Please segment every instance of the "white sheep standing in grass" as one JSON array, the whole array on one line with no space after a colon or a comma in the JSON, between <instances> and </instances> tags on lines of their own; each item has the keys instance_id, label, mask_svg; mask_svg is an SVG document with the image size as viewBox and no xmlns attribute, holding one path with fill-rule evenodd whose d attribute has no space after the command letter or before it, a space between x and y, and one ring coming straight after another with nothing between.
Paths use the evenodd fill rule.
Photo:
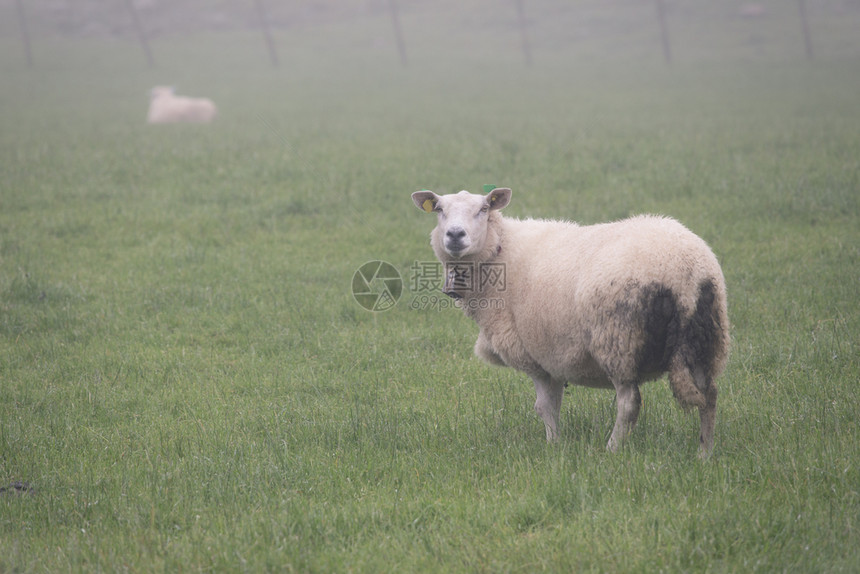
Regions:
<instances>
[{"instance_id":1,"label":"white sheep standing in grass","mask_svg":"<svg viewBox=\"0 0 860 574\"><path fill-rule=\"evenodd\" d=\"M557 439L561 403L566 383L616 390L617 418L606 448L614 452L637 421L641 402L639 384L667 374L674 395L683 408L697 407L700 415L699 456L707 456L713 448L717 393L715 380L723 371L728 357L729 337L725 282L718 261L705 242L672 218L643 215L612 223L584 226L562 221L509 219L498 212L510 202L511 189L497 188L484 196L463 192L441 196L426 190L411 194L418 208L438 215L437 225L431 234L431 246L445 269L443 292L459 300L462 308L480 327L474 353L490 363L512 367L529 375L536 389L535 409L545 423L547 440Z\"/></svg>"},{"instance_id":2,"label":"white sheep standing in grass","mask_svg":"<svg viewBox=\"0 0 860 574\"><path fill-rule=\"evenodd\" d=\"M150 92L150 103L147 120L150 124L177 123L208 123L213 120L217 112L216 105L208 98L193 98L175 95L174 87L164 86L155 86Z\"/></svg>"}]
</instances>

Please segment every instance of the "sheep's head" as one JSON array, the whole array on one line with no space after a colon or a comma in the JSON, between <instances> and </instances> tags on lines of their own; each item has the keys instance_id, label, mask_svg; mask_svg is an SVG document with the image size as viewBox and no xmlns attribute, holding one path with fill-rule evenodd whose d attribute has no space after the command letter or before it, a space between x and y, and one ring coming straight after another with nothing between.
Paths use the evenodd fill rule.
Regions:
<instances>
[{"instance_id":1,"label":"sheep's head","mask_svg":"<svg viewBox=\"0 0 860 574\"><path fill-rule=\"evenodd\" d=\"M433 245L436 250L440 247L451 257L458 258L481 253L486 244L488 223L492 211L502 209L510 202L511 190L507 188L497 188L485 195L472 194L466 191L440 196L431 191L418 191L412 194L413 201L418 208L430 213L436 213L438 218L437 225L433 232Z\"/></svg>"},{"instance_id":2,"label":"sheep's head","mask_svg":"<svg viewBox=\"0 0 860 574\"><path fill-rule=\"evenodd\" d=\"M175 88L172 86L154 86L150 91L150 99L155 99L160 97L169 96L173 96L175 93Z\"/></svg>"}]
</instances>

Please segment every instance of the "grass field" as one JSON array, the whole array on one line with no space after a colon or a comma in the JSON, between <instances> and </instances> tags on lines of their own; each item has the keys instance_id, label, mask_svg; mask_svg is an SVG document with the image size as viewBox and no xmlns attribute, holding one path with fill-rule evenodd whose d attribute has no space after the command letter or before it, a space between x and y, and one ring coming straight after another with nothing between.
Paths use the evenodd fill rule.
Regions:
<instances>
[{"instance_id":1,"label":"grass field","mask_svg":"<svg viewBox=\"0 0 860 574\"><path fill-rule=\"evenodd\" d=\"M856 572L860 567L860 466L860 46L844 29L860 17L838 19L810 63L800 43L768 43L791 22L776 21L758 42L710 52L677 49L673 66L664 65L653 35L632 36L630 52L579 32L572 44L561 43L561 22L544 22L534 42L535 66L524 68L516 38L496 49L458 34L410 34L410 64L400 68L385 12L351 22L280 33L281 67L269 67L259 36L241 31L160 38L153 46L158 66L148 69L134 41L52 37L34 43L34 67L27 68L15 34L0 36L0 482L0 572L125 571L468 572ZM418 189L479 191L486 182L514 188L511 216L560 217L591 224L645 211L673 215L708 241L722 262L728 285L734 354L721 381L715 455L705 463L696 458L698 416L678 409L664 380L643 387L643 413L627 446L614 456L604 450L615 417L610 392L570 387L563 404L561 441L547 446L526 376L484 365L470 355L478 329L457 310L434 308L412 284L414 264L434 260L427 239L434 220L415 209L408 194ZM210 126L146 126L146 91L161 82L216 100L221 116ZM351 292L354 271L372 259L390 262L403 276L404 292L394 309L373 313L360 308ZM677 35L680 44L709 36L692 28ZM417 29L417 16L407 9L402 14L405 29ZM16 480L30 485L26 494L12 494Z\"/></svg>"}]
</instances>

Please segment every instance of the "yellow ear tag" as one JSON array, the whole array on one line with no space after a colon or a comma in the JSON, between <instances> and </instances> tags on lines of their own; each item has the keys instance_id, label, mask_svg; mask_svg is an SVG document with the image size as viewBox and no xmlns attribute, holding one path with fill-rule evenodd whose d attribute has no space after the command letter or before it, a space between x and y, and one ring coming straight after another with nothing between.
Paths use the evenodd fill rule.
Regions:
<instances>
[{"instance_id":1,"label":"yellow ear tag","mask_svg":"<svg viewBox=\"0 0 860 574\"><path fill-rule=\"evenodd\" d=\"M431 199L427 199L423 202L422 206L423 208L427 213L432 212L434 208L434 204L432 200Z\"/></svg>"}]
</instances>

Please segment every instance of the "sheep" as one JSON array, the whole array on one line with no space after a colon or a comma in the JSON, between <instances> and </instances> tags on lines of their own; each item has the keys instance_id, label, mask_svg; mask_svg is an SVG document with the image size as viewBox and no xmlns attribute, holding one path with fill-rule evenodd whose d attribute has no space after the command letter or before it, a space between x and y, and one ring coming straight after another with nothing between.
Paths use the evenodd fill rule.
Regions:
<instances>
[{"instance_id":1,"label":"sheep","mask_svg":"<svg viewBox=\"0 0 860 574\"><path fill-rule=\"evenodd\" d=\"M765 16L767 12L765 7L759 3L748 3L739 7L737 11L737 15L743 18L759 18Z\"/></svg>"},{"instance_id":2,"label":"sheep","mask_svg":"<svg viewBox=\"0 0 860 574\"><path fill-rule=\"evenodd\" d=\"M724 370L729 352L729 328L724 277L716 257L704 241L674 219L646 214L619 221L588 226L562 221L504 218L499 211L511 202L511 189L499 187L482 196L463 191L441 196L426 190L411 194L417 208L437 214L437 224L431 234L431 247L445 268L442 292L458 300L458 305L480 327L474 353L490 364L512 367L530 376L536 392L535 410L545 424L547 441L557 441L561 401L567 384L616 390L617 417L606 448L615 453L637 421L641 403L639 384L667 375L673 394L683 408L697 407L700 415L699 456L705 459L713 450L717 395L715 380Z\"/></svg>"},{"instance_id":3,"label":"sheep","mask_svg":"<svg viewBox=\"0 0 860 574\"><path fill-rule=\"evenodd\" d=\"M176 123L208 123L213 120L217 112L216 106L210 99L202 98L192 98L175 95L174 87L162 86L156 86L150 92L150 103L147 120L151 124Z\"/></svg>"}]
</instances>

